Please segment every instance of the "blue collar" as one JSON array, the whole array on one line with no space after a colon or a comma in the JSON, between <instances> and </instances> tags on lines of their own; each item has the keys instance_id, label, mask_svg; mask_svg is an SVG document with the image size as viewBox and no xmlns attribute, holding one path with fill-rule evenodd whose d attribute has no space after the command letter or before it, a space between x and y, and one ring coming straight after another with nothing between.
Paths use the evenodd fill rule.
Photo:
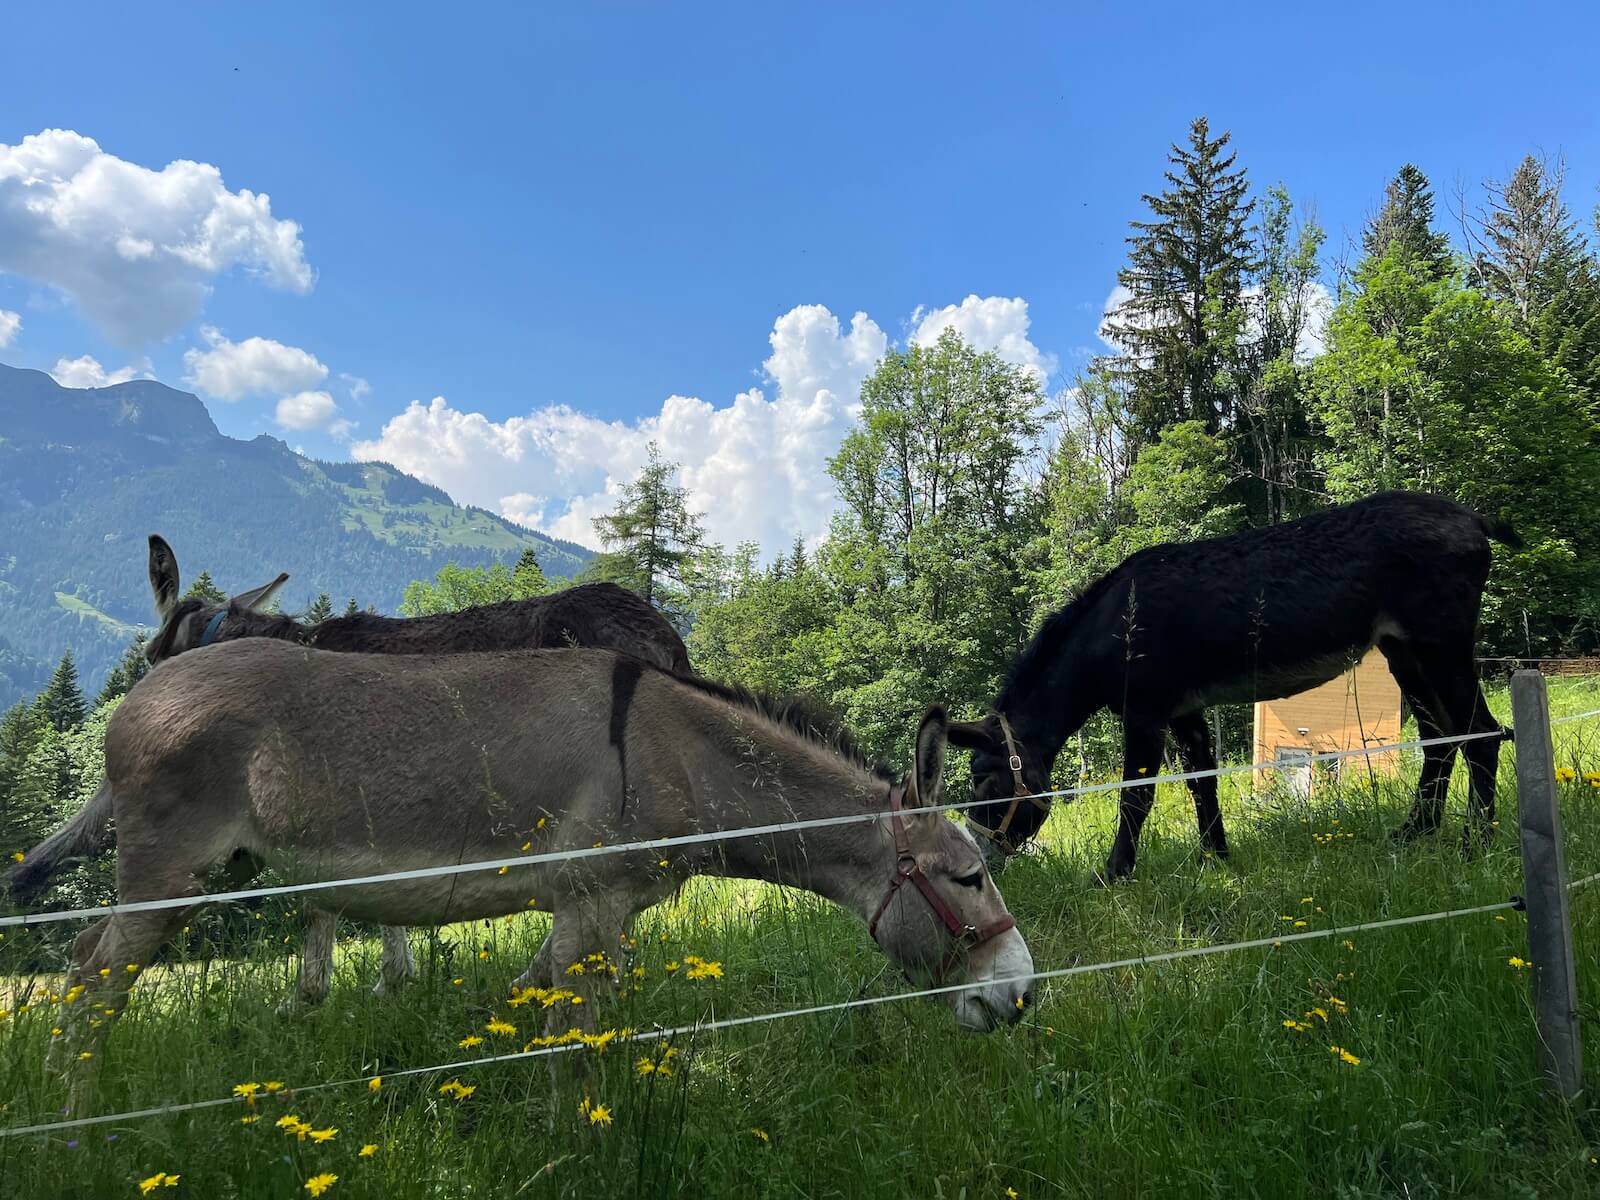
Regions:
<instances>
[{"instance_id":1,"label":"blue collar","mask_svg":"<svg viewBox=\"0 0 1600 1200\"><path fill-rule=\"evenodd\" d=\"M211 644L215 641L221 626L228 613L228 609L224 607L214 614L206 626L199 642L200 648Z\"/></svg>"}]
</instances>

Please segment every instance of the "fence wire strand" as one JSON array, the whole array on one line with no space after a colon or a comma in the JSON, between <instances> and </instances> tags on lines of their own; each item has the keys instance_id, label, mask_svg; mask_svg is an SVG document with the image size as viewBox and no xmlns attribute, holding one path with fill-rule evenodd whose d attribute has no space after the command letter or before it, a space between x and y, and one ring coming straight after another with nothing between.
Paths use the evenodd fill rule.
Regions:
<instances>
[{"instance_id":1,"label":"fence wire strand","mask_svg":"<svg viewBox=\"0 0 1600 1200\"><path fill-rule=\"evenodd\" d=\"M274 886L64 910L49 910L0 916L0 928L35 926L49 923L246 900L548 864L623 853L657 852L680 847L878 821L886 814L872 811L596 846L516 855L495 859ZM1248 772L1277 770L1283 765L1274 761L1118 780L1041 792L1018 799L1067 799L1154 785L1191 782L1203 778L1218 778ZM1503 737L1497 730L1315 753L1308 758L1312 762L1325 762ZM920 812L960 812L997 802L973 800L921 807ZM1552 725L1563 725L1600 716L1600 708L1551 721Z\"/></svg>"},{"instance_id":2,"label":"fence wire strand","mask_svg":"<svg viewBox=\"0 0 1600 1200\"><path fill-rule=\"evenodd\" d=\"M1239 951L1325 939L1515 909L1515 901L1501 902L1246 940L1212 946L1201 946L1056 969L965 984L956 984L650 1030L639 1030L614 1039L614 1045L652 1042L838 1011L861 1009L905 1000L935 997L1000 985L1049 981L1115 970L1149 966ZM384 1081L445 1072L456 1072L586 1049L581 1043L570 1043L426 1066L407 1068L283 1089L277 1096L285 1100L311 1093L369 1083L375 1077ZM244 1097L230 1096L0 1129L0 1139L50 1133L232 1105L250 1107Z\"/></svg>"}]
</instances>

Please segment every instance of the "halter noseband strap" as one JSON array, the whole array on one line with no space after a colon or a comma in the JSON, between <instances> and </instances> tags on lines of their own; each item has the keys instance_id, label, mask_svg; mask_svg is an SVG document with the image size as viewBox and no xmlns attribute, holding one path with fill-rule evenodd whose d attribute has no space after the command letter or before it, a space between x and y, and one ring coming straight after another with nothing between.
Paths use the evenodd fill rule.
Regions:
<instances>
[{"instance_id":1,"label":"halter noseband strap","mask_svg":"<svg viewBox=\"0 0 1600 1200\"><path fill-rule=\"evenodd\" d=\"M884 896L869 922L869 933L875 940L878 924L902 886L909 881L916 887L950 933L954 943L941 962L934 977L940 983L948 972L963 956L992 939L1015 927L1015 920L1009 913L981 930L961 920L923 872L910 847L908 834L902 814L905 785L893 785L889 793L890 822L897 858L895 871Z\"/></svg>"},{"instance_id":2,"label":"halter noseband strap","mask_svg":"<svg viewBox=\"0 0 1600 1200\"><path fill-rule=\"evenodd\" d=\"M1007 854L1015 853L1019 847L1009 839L1008 832L1023 799L1028 800L1043 813L1048 814L1050 804L1030 793L1022 775L1022 761L1012 729L1003 713L996 712L1008 755L1008 766L1013 776L1014 790L1006 811L997 827L992 831L976 822L971 822L975 828L998 843Z\"/></svg>"}]
</instances>

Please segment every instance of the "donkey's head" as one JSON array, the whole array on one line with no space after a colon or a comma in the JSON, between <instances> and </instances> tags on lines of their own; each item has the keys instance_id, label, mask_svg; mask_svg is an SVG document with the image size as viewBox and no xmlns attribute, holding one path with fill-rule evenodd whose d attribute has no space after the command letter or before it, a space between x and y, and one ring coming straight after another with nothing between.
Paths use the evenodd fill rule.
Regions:
<instances>
[{"instance_id":1,"label":"donkey's head","mask_svg":"<svg viewBox=\"0 0 1600 1200\"><path fill-rule=\"evenodd\" d=\"M946 993L960 1025L984 1031L1019 1019L1031 998L1033 963L1028 949L986 867L980 849L969 832L933 808L942 804L947 722L942 708L934 707L926 715L917 734L914 766L904 783L891 790L890 826L897 857L895 872L869 926L883 951L917 983L937 986L959 984L978 985Z\"/></svg>"},{"instance_id":2,"label":"donkey's head","mask_svg":"<svg viewBox=\"0 0 1600 1200\"><path fill-rule=\"evenodd\" d=\"M161 626L146 648L146 656L152 664L217 640L229 617L260 609L267 605L289 576L285 572L269 583L239 594L222 603L192 598L180 599L180 576L175 554L162 537L152 534L149 538L149 578Z\"/></svg>"},{"instance_id":3,"label":"donkey's head","mask_svg":"<svg viewBox=\"0 0 1600 1200\"><path fill-rule=\"evenodd\" d=\"M991 868L998 870L1011 854L1038 831L1048 814L1048 804L1030 798L1049 789L1049 771L1014 734L1000 715L992 714L975 722L953 723L949 726L949 741L956 746L971 750L972 808L967 810L969 818L990 835L984 839L984 855Z\"/></svg>"}]
</instances>

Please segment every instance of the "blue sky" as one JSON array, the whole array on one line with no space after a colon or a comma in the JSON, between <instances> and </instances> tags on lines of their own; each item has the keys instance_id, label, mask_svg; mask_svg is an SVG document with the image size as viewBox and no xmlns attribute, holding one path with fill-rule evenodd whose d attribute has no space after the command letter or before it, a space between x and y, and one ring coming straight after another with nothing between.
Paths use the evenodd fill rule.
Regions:
<instances>
[{"instance_id":1,"label":"blue sky","mask_svg":"<svg viewBox=\"0 0 1600 1200\"><path fill-rule=\"evenodd\" d=\"M820 465L848 422L853 389L877 352L947 323L1064 383L1090 353L1141 192L1158 187L1166 149L1200 113L1227 130L1258 187L1280 179L1329 228L1331 253L1355 233L1400 163L1417 161L1442 195L1507 172L1528 149L1566 155L1571 205L1586 215L1600 196L1600 134L1591 57L1600 22L1588 6L1272 6L1222 19L1194 4L1074 11L1060 5L552 6L279 5L265 7L81 6L68 16L38 4L8 14L0 54L0 148L53 128L94 140L102 155L158 173L177 159L213 165L223 234L160 293L161 231L182 227L159 178L101 183L98 217L58 248L18 213L0 166L0 308L21 318L0 360L47 369L88 354L107 373L130 367L200 391L226 433L271 433L322 457L382 454L472 500L579 539L654 436L675 456L717 536L777 539L820 531L832 500ZM237 199L241 189L270 196L270 213ZM52 144L48 168L59 171L73 146Z\"/></svg>"}]
</instances>

